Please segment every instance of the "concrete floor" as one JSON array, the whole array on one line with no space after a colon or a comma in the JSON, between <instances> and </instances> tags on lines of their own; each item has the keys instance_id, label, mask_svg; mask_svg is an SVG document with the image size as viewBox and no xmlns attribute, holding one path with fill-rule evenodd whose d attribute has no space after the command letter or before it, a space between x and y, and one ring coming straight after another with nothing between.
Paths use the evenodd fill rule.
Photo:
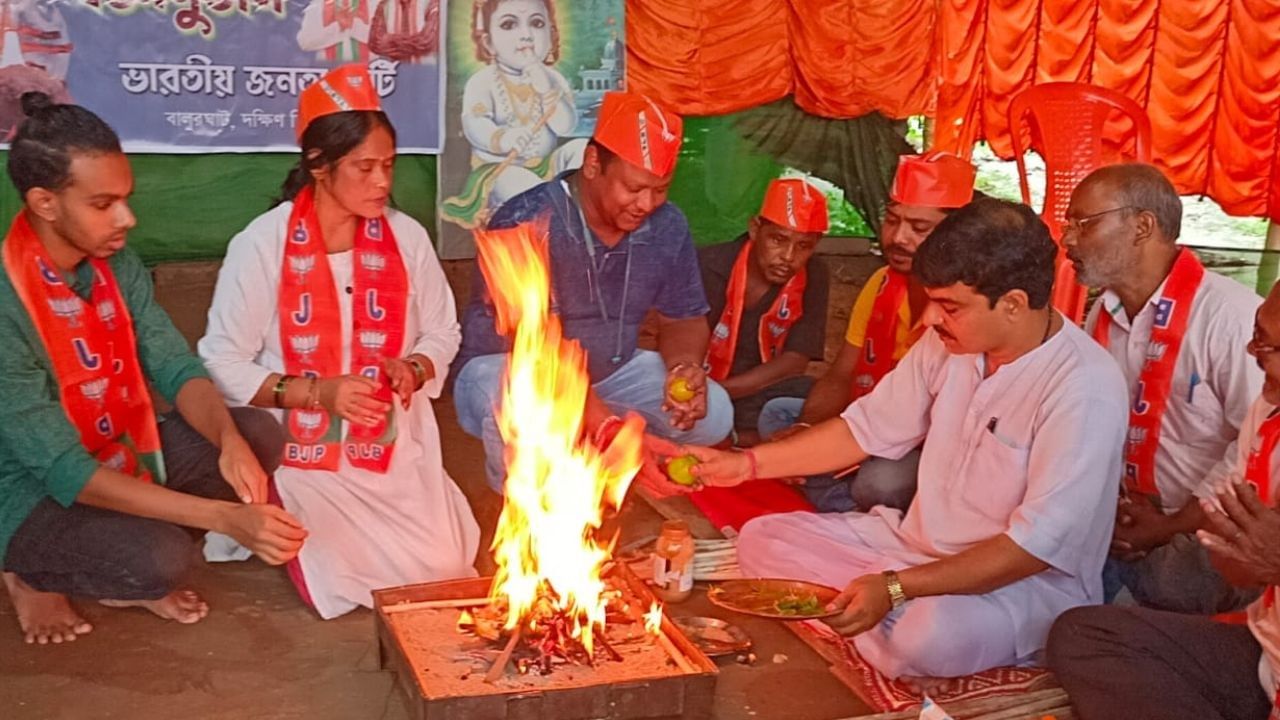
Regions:
<instances>
[{"instance_id":1,"label":"concrete floor","mask_svg":"<svg viewBox=\"0 0 1280 720\"><path fill-rule=\"evenodd\" d=\"M196 625L178 626L136 609L111 609L87 602L77 603L96 629L72 644L24 646L7 596L0 591L0 720L95 719L99 718L281 720L404 720L409 716L391 673L380 670L371 612L363 610L323 622L301 603L282 570L254 561L200 567L191 583L211 604L210 616ZM714 715L721 720L824 720L863 714L869 710L827 671L825 663L779 623L735 615L711 606L700 589L690 601L668 607L673 615L709 614L737 623L754 639L758 662L753 667L722 660ZM500 508L499 499L484 487L481 444L458 429L448 397L436 403L447 469L467 495L489 541ZM215 263L164 266L156 271L157 297L192 342L200 335L216 272ZM876 263L834 261L830 354L839 343L854 293ZM631 501L622 513L623 541L655 534L663 518L641 501ZM456 294L465 299L471 263L449 263L445 266ZM477 567L486 574L493 566L483 549Z\"/></svg>"}]
</instances>

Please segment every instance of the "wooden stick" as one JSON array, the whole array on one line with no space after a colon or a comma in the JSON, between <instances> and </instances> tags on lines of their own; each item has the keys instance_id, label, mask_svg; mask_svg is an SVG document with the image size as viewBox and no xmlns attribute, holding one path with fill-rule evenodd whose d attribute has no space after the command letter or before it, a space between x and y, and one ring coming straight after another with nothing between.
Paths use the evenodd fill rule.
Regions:
<instances>
[{"instance_id":1,"label":"wooden stick","mask_svg":"<svg viewBox=\"0 0 1280 720\"><path fill-rule=\"evenodd\" d=\"M665 649L667 653L683 672L694 673L699 672L671 641L660 627L656 637L659 644Z\"/></svg>"},{"instance_id":2,"label":"wooden stick","mask_svg":"<svg viewBox=\"0 0 1280 720\"><path fill-rule=\"evenodd\" d=\"M515 648L522 636L523 623L519 623L513 631L509 639L507 644L484 677L484 682L491 684L495 682L503 676L507 665Z\"/></svg>"},{"instance_id":3,"label":"wooden stick","mask_svg":"<svg viewBox=\"0 0 1280 720\"><path fill-rule=\"evenodd\" d=\"M414 610L431 609L464 608L487 605L491 602L489 598L468 598L460 599L410 602L384 606L382 610L387 613L396 613Z\"/></svg>"},{"instance_id":4,"label":"wooden stick","mask_svg":"<svg viewBox=\"0 0 1280 720\"><path fill-rule=\"evenodd\" d=\"M619 654L607 640L602 632L596 637L594 637L594 641L600 645L607 653L613 661L619 662L623 661L623 657Z\"/></svg>"}]
</instances>

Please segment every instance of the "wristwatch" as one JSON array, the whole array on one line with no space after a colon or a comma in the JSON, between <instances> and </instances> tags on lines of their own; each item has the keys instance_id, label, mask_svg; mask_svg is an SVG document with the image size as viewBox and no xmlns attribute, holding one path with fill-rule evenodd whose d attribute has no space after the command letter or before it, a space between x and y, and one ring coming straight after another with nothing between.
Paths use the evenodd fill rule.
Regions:
<instances>
[{"instance_id":1,"label":"wristwatch","mask_svg":"<svg viewBox=\"0 0 1280 720\"><path fill-rule=\"evenodd\" d=\"M906 603L907 597L897 573L891 570L887 570L882 573L886 581L886 588L890 597L893 610L897 609Z\"/></svg>"}]
</instances>

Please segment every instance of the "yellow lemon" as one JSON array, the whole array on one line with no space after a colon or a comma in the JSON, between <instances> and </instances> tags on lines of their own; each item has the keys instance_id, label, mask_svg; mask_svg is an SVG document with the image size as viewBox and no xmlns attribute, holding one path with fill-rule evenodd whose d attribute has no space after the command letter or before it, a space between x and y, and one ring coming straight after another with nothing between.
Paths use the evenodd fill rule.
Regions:
<instances>
[{"instance_id":1,"label":"yellow lemon","mask_svg":"<svg viewBox=\"0 0 1280 720\"><path fill-rule=\"evenodd\" d=\"M691 469L699 463L698 457L690 454L670 459L666 465L666 473L673 483L685 486L693 486L697 480Z\"/></svg>"},{"instance_id":2,"label":"yellow lemon","mask_svg":"<svg viewBox=\"0 0 1280 720\"><path fill-rule=\"evenodd\" d=\"M692 400L696 393L690 388L686 379L682 378L677 378L669 384L668 389L669 397L676 402L686 402Z\"/></svg>"}]
</instances>

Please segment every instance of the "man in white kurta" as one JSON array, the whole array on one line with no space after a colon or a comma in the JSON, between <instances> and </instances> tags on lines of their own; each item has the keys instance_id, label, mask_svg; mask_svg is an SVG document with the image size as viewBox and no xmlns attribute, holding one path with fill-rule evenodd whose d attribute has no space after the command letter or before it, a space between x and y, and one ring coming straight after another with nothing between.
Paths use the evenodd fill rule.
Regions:
<instances>
[{"instance_id":1,"label":"man in white kurta","mask_svg":"<svg viewBox=\"0 0 1280 720\"><path fill-rule=\"evenodd\" d=\"M1246 350L1260 298L1251 289L1209 270L1190 296L1190 311L1181 343L1169 342L1155 325L1168 296L1173 296L1178 254L1191 252L1178 246L1182 205L1174 187L1155 166L1134 163L1104 167L1087 176L1072 194L1063 241L1083 283L1104 289L1086 320L1085 330L1105 346L1125 376L1128 397L1153 409L1163 407L1153 465L1154 494L1137 493L1122 502L1106 580L1108 600L1126 586L1141 605L1179 612L1216 613L1242 608L1255 594L1230 587L1210 565L1207 555L1192 535L1203 520L1194 496L1218 485L1237 470L1236 442L1245 414L1262 386L1262 374ZM1148 357L1175 353L1171 381L1162 403L1157 400Z\"/></svg>"},{"instance_id":2,"label":"man in white kurta","mask_svg":"<svg viewBox=\"0 0 1280 720\"><path fill-rule=\"evenodd\" d=\"M928 332L872 393L850 406L842 416L860 446L874 457L899 458L923 443L917 495L906 513L881 506L868 513L772 515L759 518L743 528L739 542L740 565L748 576L800 578L840 588L857 576L919 565L955 554L1002 532L1051 568L984 595L946 595L913 599L854 641L863 658L889 676L952 677L997 666L1033 663L1056 616L1070 607L1102 602L1101 570L1111 530L1118 472L1125 413L1122 381L1109 359L1084 333L1068 323L1046 343L984 379L981 355L950 355L934 331Z\"/></svg>"},{"instance_id":3,"label":"man in white kurta","mask_svg":"<svg viewBox=\"0 0 1280 720\"><path fill-rule=\"evenodd\" d=\"M1047 229L1028 207L983 198L966 205L944 220L918 250L913 269L930 295L923 321L930 328L892 372L838 417L782 441L746 450L748 475L781 476L857 462L870 456L897 459L922 444L918 493L906 512L879 506L868 513L771 515L758 518L741 529L739 562L748 576L799 578L845 589L834 605L844 610L831 626L853 637L858 652L888 677L954 677L999 666L1035 663L1054 618L1069 607L1102 602L1101 570L1112 528L1126 406L1123 381L1113 362L1089 337L1048 307L1056 249ZM712 483L745 467L733 454L694 449L704 461L694 472Z\"/></svg>"},{"instance_id":4,"label":"man in white kurta","mask_svg":"<svg viewBox=\"0 0 1280 720\"><path fill-rule=\"evenodd\" d=\"M337 473L284 466L275 472L275 484L284 506L300 519L310 534L298 557L309 594L320 616L330 618L371 602L370 589L410 583L476 575L473 565L480 533L463 494L443 469L438 427L431 400L439 396L447 368L459 346L460 334L453 297L426 230L409 216L389 208L385 211L397 241L411 288L405 322L405 354L420 353L430 359L438 372L414 396L408 410L392 402L398 436L390 467L384 475L351 467L344 453ZM284 251L283 246L292 203L285 202L259 217L231 241L218 279L205 337L199 343L199 352L220 389L232 405L247 405L269 375L284 372L277 301ZM339 299L343 335L343 366L349 368L351 340L354 250L327 255ZM217 553L221 543L211 543L207 552Z\"/></svg>"}]
</instances>

